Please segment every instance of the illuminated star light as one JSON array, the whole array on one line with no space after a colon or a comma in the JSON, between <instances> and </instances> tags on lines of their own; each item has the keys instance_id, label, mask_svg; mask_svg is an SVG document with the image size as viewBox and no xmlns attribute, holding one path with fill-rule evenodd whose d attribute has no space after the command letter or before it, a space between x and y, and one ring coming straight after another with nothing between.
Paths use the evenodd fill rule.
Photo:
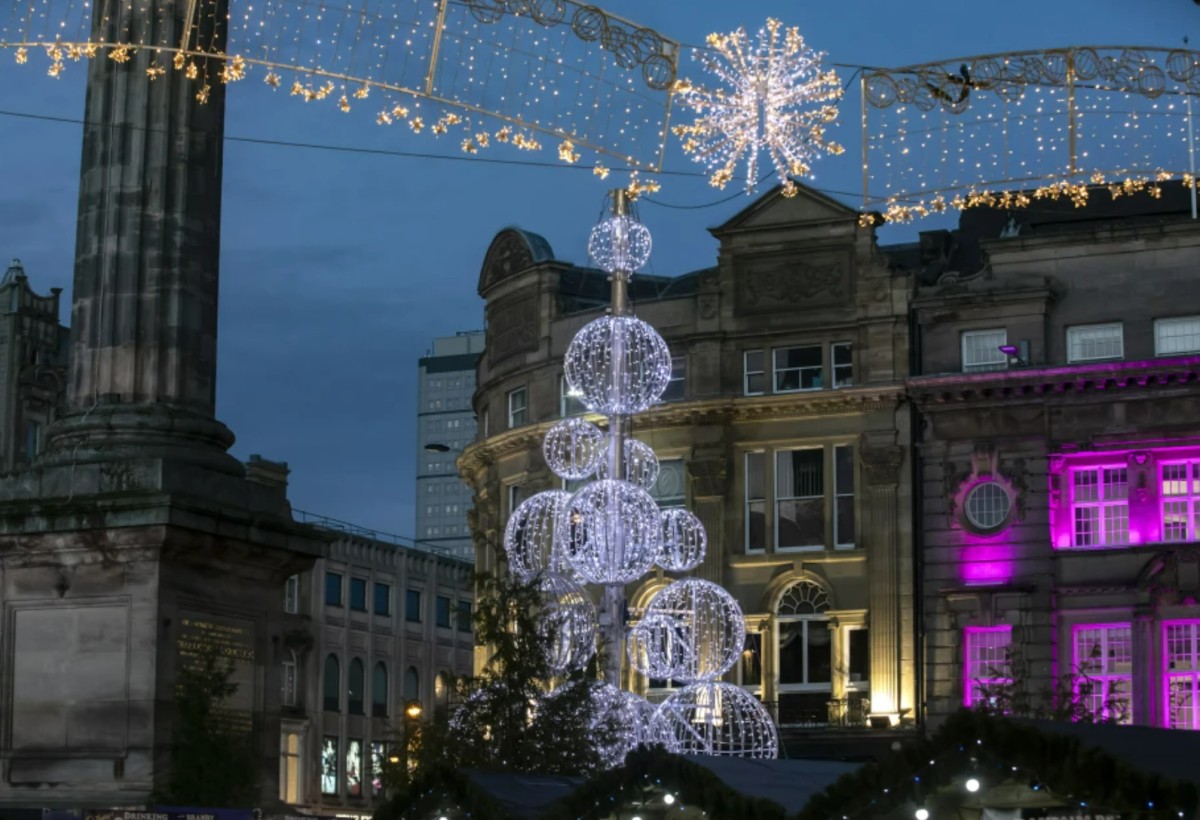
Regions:
<instances>
[{"instance_id":1,"label":"illuminated star light","mask_svg":"<svg viewBox=\"0 0 1200 820\"><path fill-rule=\"evenodd\" d=\"M824 153L838 155L844 148L826 138L825 128L836 119L842 87L834 71L822 71L822 54L807 47L797 28L784 29L779 21L770 18L752 46L743 28L727 35L711 34L708 39L709 52L699 54L702 65L725 86L711 89L680 80L675 89L683 103L694 110L698 118L693 124L674 127L674 133L683 140L683 150L708 168L711 185L722 188L733 178L737 164L746 160L746 192L752 191L757 181L759 156L765 150L782 184L784 196L794 196L797 190L792 178L808 175L812 162Z\"/></svg>"}]
</instances>

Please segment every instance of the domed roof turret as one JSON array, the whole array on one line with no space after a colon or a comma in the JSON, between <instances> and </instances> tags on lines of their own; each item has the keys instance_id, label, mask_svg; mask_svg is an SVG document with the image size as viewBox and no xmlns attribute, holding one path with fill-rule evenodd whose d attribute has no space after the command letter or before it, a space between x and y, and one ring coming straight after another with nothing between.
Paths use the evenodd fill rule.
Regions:
<instances>
[{"instance_id":1,"label":"domed roof turret","mask_svg":"<svg viewBox=\"0 0 1200 820\"><path fill-rule=\"evenodd\" d=\"M0 286L15 283L18 277L24 278L26 275L23 267L19 259L14 258L5 273L2 280L0 280Z\"/></svg>"}]
</instances>

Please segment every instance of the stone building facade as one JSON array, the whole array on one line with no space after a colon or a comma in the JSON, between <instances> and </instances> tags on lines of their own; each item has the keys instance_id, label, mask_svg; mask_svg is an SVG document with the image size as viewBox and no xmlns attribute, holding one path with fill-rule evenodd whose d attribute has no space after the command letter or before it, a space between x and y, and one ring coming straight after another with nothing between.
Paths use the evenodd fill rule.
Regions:
<instances>
[{"instance_id":1,"label":"stone building facade","mask_svg":"<svg viewBox=\"0 0 1200 820\"><path fill-rule=\"evenodd\" d=\"M1093 191L1086 209L1044 202L1011 215L968 211L957 232L923 234L913 309L918 369L907 384L919 422L919 492L925 497L918 526L927 704L931 720L1011 689L1039 698L1053 691L1057 680L1069 693L1082 682L1090 711L1148 726L1200 729L1200 440L1200 301L1194 280L1200 265L1200 224L1188 218L1186 196L1114 200L1102 189Z\"/></svg>"},{"instance_id":2,"label":"stone building facade","mask_svg":"<svg viewBox=\"0 0 1200 820\"><path fill-rule=\"evenodd\" d=\"M430 551L384 535L339 532L342 522L309 521L332 538L312 569L289 578L282 594L287 623L282 660L283 717L280 738L280 800L293 807L323 814L369 814L384 801L381 770L386 758L397 753L395 742L403 727L405 707L418 702L426 719L449 701L453 679L471 673L473 646L471 623L473 565L448 554Z\"/></svg>"},{"instance_id":3,"label":"stone building facade","mask_svg":"<svg viewBox=\"0 0 1200 820\"><path fill-rule=\"evenodd\" d=\"M661 505L684 504L702 519L709 535L708 557L694 575L722 584L737 598L746 616L749 636L742 664L729 676L768 703L782 725L846 725L889 725L915 717L909 417L902 390L908 371L908 277L894 274L855 212L806 188L789 200L774 190L713 231L721 244L715 267L675 278L634 276L630 292L636 314L660 330L675 357L672 379L662 403L636 418L633 435L654 447L664 469L654 492ZM507 517L523 497L560 485L540 455L542 436L558 418L581 411L562 384L562 357L576 330L602 312L609 290L603 274L557 260L544 238L509 228L496 235L483 263L478 292L486 302L487 338L474 401L482 436L459 458L460 473L476 492L472 520L478 570L495 572L504 560L499 547ZM631 620L670 579L658 570L627 590ZM669 682L645 681L628 669L626 684L655 698L665 696Z\"/></svg>"}]
</instances>

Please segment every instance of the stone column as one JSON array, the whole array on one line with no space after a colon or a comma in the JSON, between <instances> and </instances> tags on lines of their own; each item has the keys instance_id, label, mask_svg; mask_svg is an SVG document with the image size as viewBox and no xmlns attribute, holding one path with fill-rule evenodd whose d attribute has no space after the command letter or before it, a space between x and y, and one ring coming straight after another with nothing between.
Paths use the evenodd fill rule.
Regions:
<instances>
[{"instance_id":1,"label":"stone column","mask_svg":"<svg viewBox=\"0 0 1200 820\"><path fill-rule=\"evenodd\" d=\"M701 460L689 460L686 465L692 488L691 510L702 522L708 539L706 555L702 564L691 575L723 586L723 571L726 560L726 545L724 535L724 518L726 483L726 459L717 457Z\"/></svg>"},{"instance_id":2,"label":"stone column","mask_svg":"<svg viewBox=\"0 0 1200 820\"><path fill-rule=\"evenodd\" d=\"M89 61L65 415L50 433L50 450L69 450L74 461L146 456L177 457L235 471L236 462L223 455L234 439L230 431L214 419L223 134L225 99L220 60L192 60L200 76L193 80L171 66L172 55L143 47L121 63L102 52ZM149 44L178 47L184 36L188 0L150 0L141 3L97 3L91 39L102 42L125 41L131 31ZM229 0L204 0L196 5L189 42L224 51ZM147 73L154 64L167 69L160 77Z\"/></svg>"},{"instance_id":3,"label":"stone column","mask_svg":"<svg viewBox=\"0 0 1200 820\"><path fill-rule=\"evenodd\" d=\"M898 446L860 447L863 471L866 485L861 507L863 528L861 536L866 545L869 598L870 688L871 710L873 714L897 715L899 709L901 680L900 669L901 643L899 541L897 530L897 493L900 469L904 458L904 449Z\"/></svg>"}]
</instances>

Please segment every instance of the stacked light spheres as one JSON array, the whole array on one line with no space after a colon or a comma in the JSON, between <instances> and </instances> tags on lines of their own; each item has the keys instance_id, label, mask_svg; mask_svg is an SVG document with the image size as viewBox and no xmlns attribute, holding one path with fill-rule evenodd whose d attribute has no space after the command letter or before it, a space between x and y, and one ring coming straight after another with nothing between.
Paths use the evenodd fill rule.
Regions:
<instances>
[{"instance_id":1,"label":"stacked light spheres","mask_svg":"<svg viewBox=\"0 0 1200 820\"><path fill-rule=\"evenodd\" d=\"M632 315L625 293L630 276L648 261L652 244L649 231L628 212L626 191L613 193L613 214L594 228L588 245L591 258L611 277L613 296L610 313L585 325L571 341L564 360L564 377L571 391L590 412L607 417L605 428L578 416L556 423L543 439L543 457L552 471L566 481L590 481L573 492L549 489L526 500L511 514L503 538L510 571L521 580L539 579L546 599L543 621L556 673L583 667L594 655L600 630L613 651L595 700L598 711L617 711L628 727L619 750L602 749L605 760L615 766L638 743L661 743L678 753L775 757L778 742L773 723L760 702L739 688L718 681L739 659L745 640L744 617L736 601L719 585L696 579L679 580L657 592L627 637L628 656L635 669L649 677L687 683L657 708L636 694L619 690L625 585L640 579L656 564L667 572L686 573L703 563L708 541L702 524L693 513L680 509L660 510L650 492L659 475L659 463L651 447L628 436L630 418L659 402L671 375L669 346L652 326ZM604 586L604 616L600 618L585 584Z\"/></svg>"}]
</instances>

